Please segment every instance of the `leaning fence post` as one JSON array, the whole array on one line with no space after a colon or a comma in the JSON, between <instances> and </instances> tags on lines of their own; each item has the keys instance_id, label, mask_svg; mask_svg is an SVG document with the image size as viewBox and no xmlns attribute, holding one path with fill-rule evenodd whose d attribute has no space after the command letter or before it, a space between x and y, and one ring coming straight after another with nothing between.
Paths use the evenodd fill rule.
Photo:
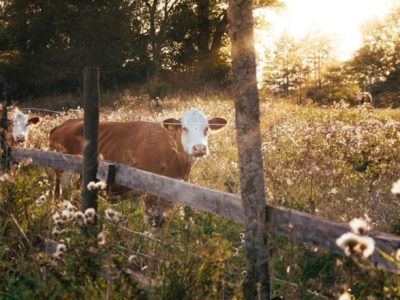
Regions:
<instances>
[{"instance_id":1,"label":"leaning fence post","mask_svg":"<svg viewBox=\"0 0 400 300\"><path fill-rule=\"evenodd\" d=\"M256 63L254 45L252 8L252 0L229 0L229 16L231 29L233 86L235 102L237 137L240 168L240 180L242 203L245 215L245 236L248 264L247 273L243 287L244 299L270 299L271 295L270 286L270 278L268 262L267 235L266 197L264 181L263 163L261 151L260 120L259 100L256 76Z\"/></svg>"},{"instance_id":2,"label":"leaning fence post","mask_svg":"<svg viewBox=\"0 0 400 300\"><path fill-rule=\"evenodd\" d=\"M96 190L87 190L88 183L96 181L96 177L98 164L98 138L99 116L99 69L96 67L85 67L83 77L84 97L83 101L84 113L84 129L83 136L85 143L83 154L84 158L82 174L82 191L83 199L81 209L83 212L88 208L93 208L97 211L97 194Z\"/></svg>"},{"instance_id":3,"label":"leaning fence post","mask_svg":"<svg viewBox=\"0 0 400 300\"><path fill-rule=\"evenodd\" d=\"M1 163L3 171L7 171L10 166L10 150L9 146L7 142L8 118L8 102L6 98L6 82L4 73L0 71L0 100L1 106L0 125L1 129L0 134L0 144L2 152L1 157Z\"/></svg>"}]
</instances>

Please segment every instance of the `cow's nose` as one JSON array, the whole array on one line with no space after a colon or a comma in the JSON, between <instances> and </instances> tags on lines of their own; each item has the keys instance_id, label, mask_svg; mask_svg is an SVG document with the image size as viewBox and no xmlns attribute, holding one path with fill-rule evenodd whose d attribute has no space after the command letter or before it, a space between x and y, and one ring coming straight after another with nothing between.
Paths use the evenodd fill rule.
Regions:
<instances>
[{"instance_id":1,"label":"cow's nose","mask_svg":"<svg viewBox=\"0 0 400 300\"><path fill-rule=\"evenodd\" d=\"M16 137L16 142L24 142L25 141L25 137L22 135Z\"/></svg>"},{"instance_id":2,"label":"cow's nose","mask_svg":"<svg viewBox=\"0 0 400 300\"><path fill-rule=\"evenodd\" d=\"M193 148L193 155L197 157L201 157L207 155L207 146L202 144L197 144L199 145L194 145Z\"/></svg>"}]
</instances>

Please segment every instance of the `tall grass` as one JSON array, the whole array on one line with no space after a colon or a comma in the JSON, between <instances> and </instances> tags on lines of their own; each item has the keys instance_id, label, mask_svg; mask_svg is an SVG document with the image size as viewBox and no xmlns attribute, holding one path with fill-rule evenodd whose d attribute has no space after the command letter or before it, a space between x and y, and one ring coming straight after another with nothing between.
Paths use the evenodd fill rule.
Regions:
<instances>
[{"instance_id":1,"label":"tall grass","mask_svg":"<svg viewBox=\"0 0 400 300\"><path fill-rule=\"evenodd\" d=\"M155 233L146 221L143 203L139 197L126 197L117 203L109 201L107 194L102 193L99 201L98 225L80 225L71 220L62 224L58 233L54 234L55 223L51 219L57 212L62 213L63 208L53 202L50 191L53 184L52 170L22 166L13 171L10 181L2 185L0 205L0 272L7 280L0 282L2 297L14 299L51 298L119 299L124 298L153 299L242 299L241 286L245 262L242 226L226 220L185 207L176 206L171 210L163 227ZM400 203L390 192L391 184L400 178L398 149L400 145L399 123L400 113L393 110L372 110L365 107L351 109L342 104L329 108L301 107L283 102L262 101L261 108L262 147L268 202L347 222L352 218L368 214L373 221L373 228L399 234L400 224L398 214ZM272 258L274 295L280 295L287 299L327 299L336 298L341 288L351 288L351 293L361 299L379 299L399 296L399 287L395 276L375 270L366 264L359 266L349 260L315 247L273 236L269 243ZM195 164L190 177L192 183L238 194L240 190L233 104L226 95L203 98L196 96L167 98L158 103L145 96L136 96L124 91L113 107L105 107L101 115L102 120L137 120L160 121L169 117L180 117L187 108L196 107L209 116L223 116L230 121L227 129L209 137L210 155ZM30 132L28 147L48 148L48 134L53 127L67 119L82 116L80 108L57 115L44 117ZM44 237L65 244L67 249L62 258L55 258L43 252L41 247ZM79 208L80 195L73 183L67 182L64 198ZM116 223L108 220L104 213L109 207L123 214L123 221ZM97 235L101 232L105 237L105 243L98 242ZM27 235L29 242L24 239L20 229Z\"/></svg>"}]
</instances>

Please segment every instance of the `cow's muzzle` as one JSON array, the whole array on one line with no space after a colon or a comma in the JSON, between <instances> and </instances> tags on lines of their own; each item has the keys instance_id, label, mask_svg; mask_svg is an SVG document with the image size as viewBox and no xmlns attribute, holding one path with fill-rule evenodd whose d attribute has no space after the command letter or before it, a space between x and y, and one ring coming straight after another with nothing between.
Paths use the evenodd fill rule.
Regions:
<instances>
[{"instance_id":1,"label":"cow's muzzle","mask_svg":"<svg viewBox=\"0 0 400 300\"><path fill-rule=\"evenodd\" d=\"M198 157L202 157L206 155L207 155L207 147L206 145L198 144L193 146L192 151L193 156Z\"/></svg>"},{"instance_id":2,"label":"cow's muzzle","mask_svg":"<svg viewBox=\"0 0 400 300\"><path fill-rule=\"evenodd\" d=\"M24 142L25 141L25 137L23 136L17 136L15 139L15 140L17 143Z\"/></svg>"}]
</instances>

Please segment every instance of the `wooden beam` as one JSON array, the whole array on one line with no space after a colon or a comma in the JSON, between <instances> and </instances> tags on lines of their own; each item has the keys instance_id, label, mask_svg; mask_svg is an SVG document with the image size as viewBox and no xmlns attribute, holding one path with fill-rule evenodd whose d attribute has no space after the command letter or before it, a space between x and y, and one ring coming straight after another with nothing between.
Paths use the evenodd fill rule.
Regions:
<instances>
[{"instance_id":1,"label":"wooden beam","mask_svg":"<svg viewBox=\"0 0 400 300\"><path fill-rule=\"evenodd\" d=\"M190 207L221 216L239 223L244 223L245 217L239 196L194 185L181 181L143 171L122 164L100 161L99 166L98 179L106 181L109 176L110 163L115 169L115 183L134 189L152 194L167 200L190 206ZM335 222L291 209L267 205L268 225L268 230L272 233L302 242L312 243L313 245L327 249L343 256L343 251L336 246L335 240L346 232L350 231L350 227L344 223ZM49 167L66 171L80 172L82 169L83 159L77 156L33 149L28 149L13 147L11 151L11 156L14 161L19 162L32 158L32 165ZM391 256L400 247L400 237L378 232L371 232L370 236L374 238L377 248ZM396 273L400 272L398 265L389 261L379 251L375 251L369 260L376 267L389 272Z\"/></svg>"}]
</instances>

